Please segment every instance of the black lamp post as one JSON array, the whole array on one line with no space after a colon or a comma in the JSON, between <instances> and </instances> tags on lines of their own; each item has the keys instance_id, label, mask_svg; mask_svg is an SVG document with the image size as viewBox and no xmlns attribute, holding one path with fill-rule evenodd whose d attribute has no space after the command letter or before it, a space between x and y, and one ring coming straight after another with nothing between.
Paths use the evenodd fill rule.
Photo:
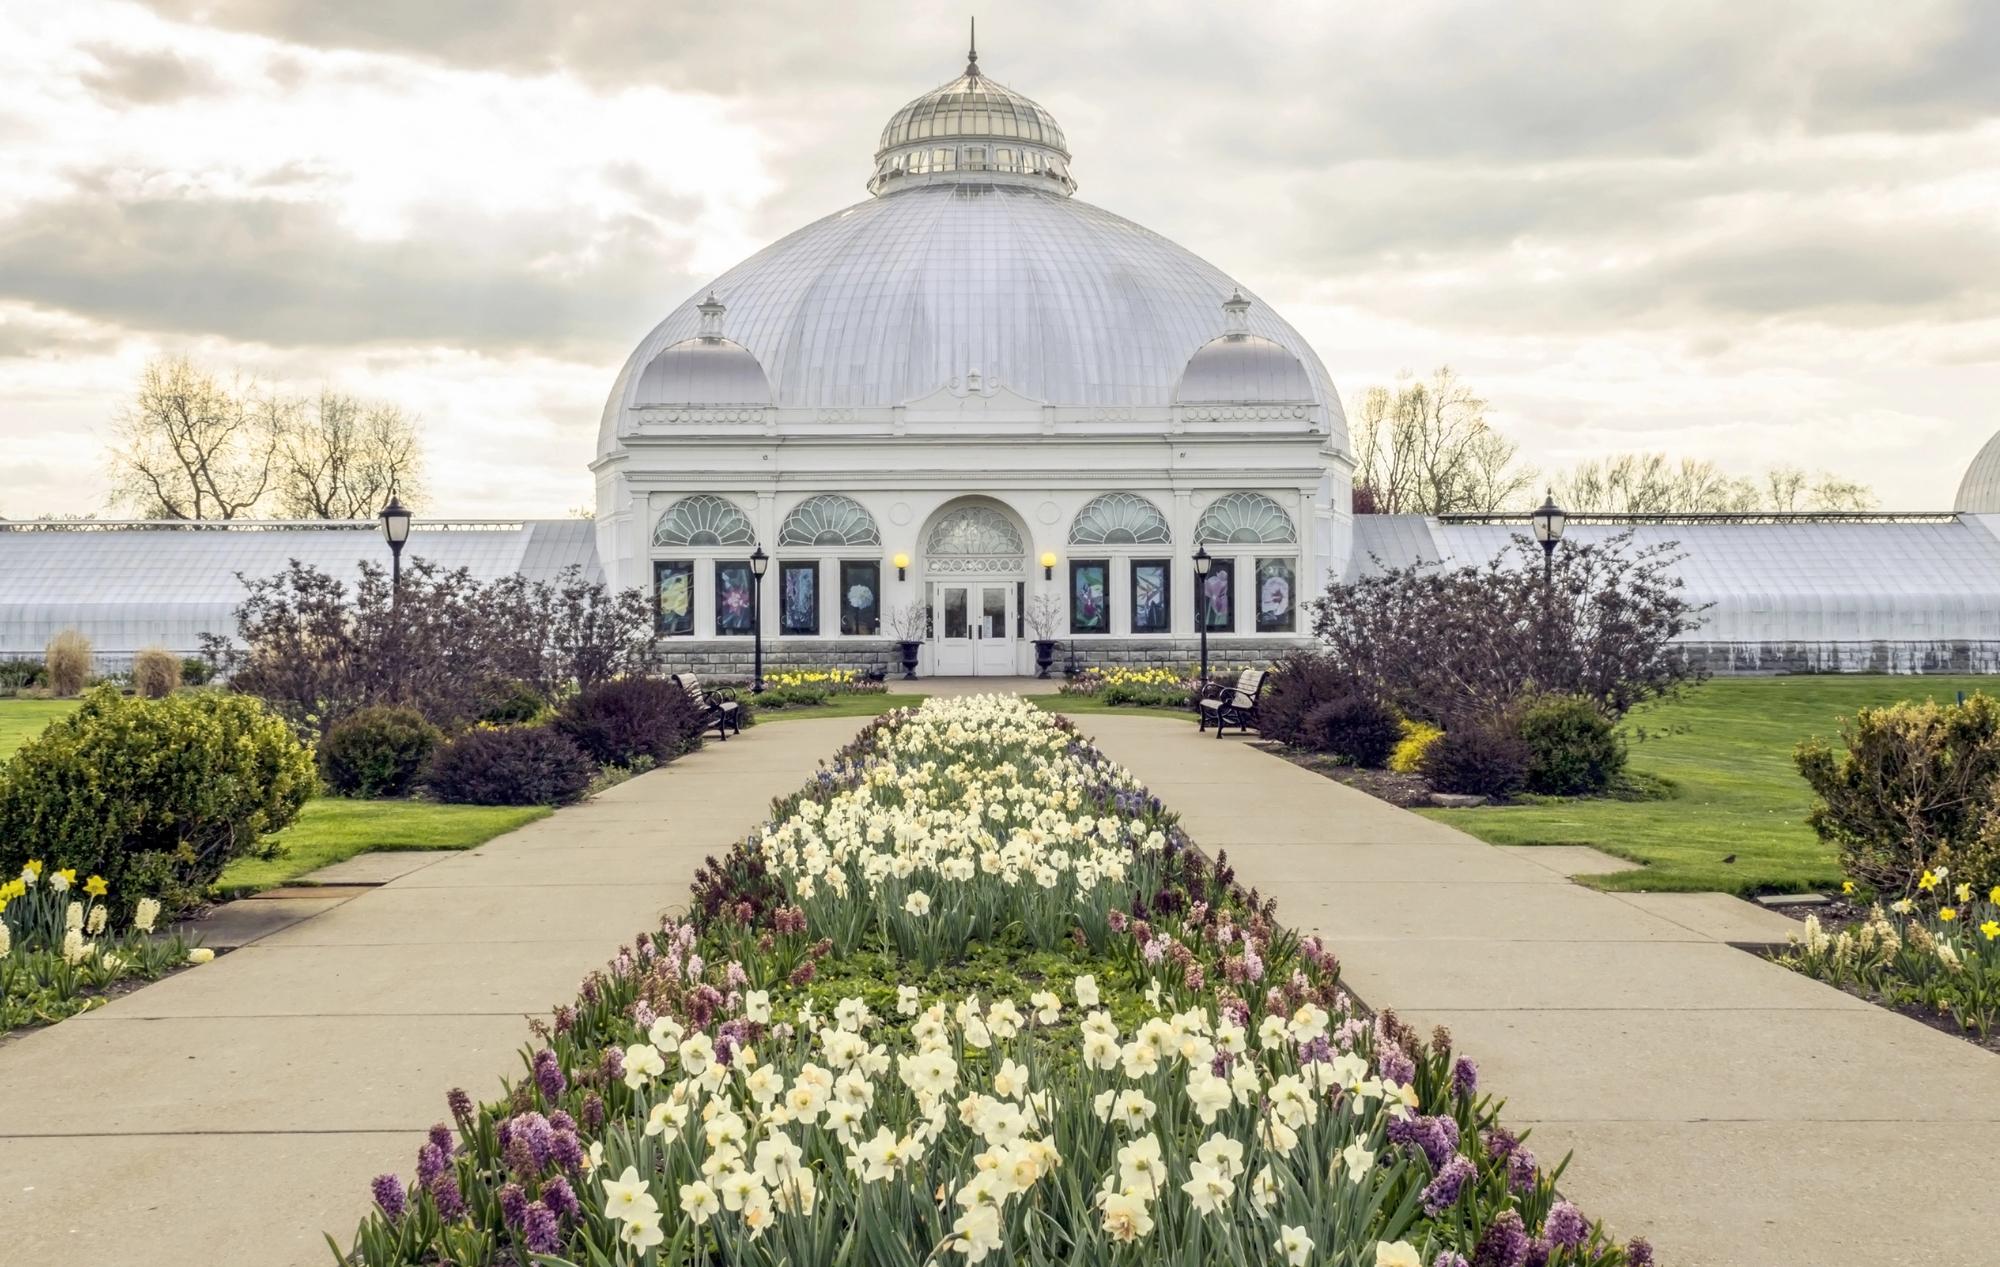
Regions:
<instances>
[{"instance_id":1,"label":"black lamp post","mask_svg":"<svg viewBox=\"0 0 2000 1267\"><path fill-rule=\"evenodd\" d=\"M753 694L762 692L764 688L762 672L761 587L763 577L768 569L769 557L760 545L751 556L750 565L753 576L753 602L752 606L753 628Z\"/></svg>"},{"instance_id":2,"label":"black lamp post","mask_svg":"<svg viewBox=\"0 0 2000 1267\"><path fill-rule=\"evenodd\" d=\"M1544 505L1531 514L1533 535L1544 551L1545 563L1545 586L1552 583L1552 564L1553 554L1565 530L1567 513L1554 502L1551 492L1545 499Z\"/></svg>"},{"instance_id":3,"label":"black lamp post","mask_svg":"<svg viewBox=\"0 0 2000 1267\"><path fill-rule=\"evenodd\" d=\"M1209 605L1205 579L1210 571L1213 561L1203 544L1198 544L1193 560L1198 599L1197 611L1200 639L1200 680L1205 683L1209 676L1208 631L1209 617Z\"/></svg>"},{"instance_id":4,"label":"black lamp post","mask_svg":"<svg viewBox=\"0 0 2000 1267\"><path fill-rule=\"evenodd\" d=\"M401 506L399 499L392 494L391 500L379 513L384 538L392 553L392 605L398 595L400 587L400 556L409 535L412 519L412 511Z\"/></svg>"}]
</instances>

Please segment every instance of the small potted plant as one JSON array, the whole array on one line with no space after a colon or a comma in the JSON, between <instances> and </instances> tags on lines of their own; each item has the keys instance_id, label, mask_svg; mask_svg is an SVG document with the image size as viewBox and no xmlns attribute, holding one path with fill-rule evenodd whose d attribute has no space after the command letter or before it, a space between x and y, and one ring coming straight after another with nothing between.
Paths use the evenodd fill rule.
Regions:
<instances>
[{"instance_id":1,"label":"small potted plant","mask_svg":"<svg viewBox=\"0 0 2000 1267\"><path fill-rule=\"evenodd\" d=\"M887 612L888 622L898 641L904 680L915 680L923 633L927 622L927 612L920 604L911 603Z\"/></svg>"},{"instance_id":2,"label":"small potted plant","mask_svg":"<svg viewBox=\"0 0 2000 1267\"><path fill-rule=\"evenodd\" d=\"M1056 646L1055 634L1059 629L1063 614L1062 602L1052 594L1041 594L1029 605L1026 615L1027 623L1035 633L1036 675L1039 680L1049 678Z\"/></svg>"}]
</instances>

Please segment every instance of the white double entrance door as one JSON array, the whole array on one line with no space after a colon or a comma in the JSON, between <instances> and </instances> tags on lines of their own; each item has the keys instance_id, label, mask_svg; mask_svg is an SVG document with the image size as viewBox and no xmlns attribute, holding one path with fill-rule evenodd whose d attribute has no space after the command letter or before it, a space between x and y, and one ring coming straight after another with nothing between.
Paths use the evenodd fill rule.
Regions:
<instances>
[{"instance_id":1,"label":"white double entrance door","mask_svg":"<svg viewBox=\"0 0 2000 1267\"><path fill-rule=\"evenodd\" d=\"M935 637L935 675L940 676L1016 675L1016 621L1017 585L1012 582L932 582L932 627Z\"/></svg>"}]
</instances>

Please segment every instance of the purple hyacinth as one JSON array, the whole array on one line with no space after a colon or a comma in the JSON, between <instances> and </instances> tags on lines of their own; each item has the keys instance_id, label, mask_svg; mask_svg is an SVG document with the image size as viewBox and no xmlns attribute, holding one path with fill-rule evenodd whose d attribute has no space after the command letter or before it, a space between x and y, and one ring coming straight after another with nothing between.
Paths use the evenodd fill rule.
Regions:
<instances>
[{"instance_id":1,"label":"purple hyacinth","mask_svg":"<svg viewBox=\"0 0 2000 1267\"><path fill-rule=\"evenodd\" d=\"M575 1120L567 1112L558 1109L548 1114L548 1120L552 1128L558 1132L576 1133L578 1128Z\"/></svg>"},{"instance_id":2,"label":"purple hyacinth","mask_svg":"<svg viewBox=\"0 0 2000 1267\"><path fill-rule=\"evenodd\" d=\"M567 1089L567 1082L555 1052L551 1049L544 1048L537 1051L533 1059L533 1071L535 1082L545 1098L552 1101L559 1099Z\"/></svg>"},{"instance_id":3,"label":"purple hyacinth","mask_svg":"<svg viewBox=\"0 0 2000 1267\"><path fill-rule=\"evenodd\" d=\"M605 1049L602 1056L601 1066L604 1077L608 1080L622 1080L624 1076L622 1048L611 1046Z\"/></svg>"},{"instance_id":4,"label":"purple hyacinth","mask_svg":"<svg viewBox=\"0 0 2000 1267\"><path fill-rule=\"evenodd\" d=\"M456 1140L449 1126L444 1123L435 1123L428 1132L428 1140L448 1157L456 1153Z\"/></svg>"},{"instance_id":5,"label":"purple hyacinth","mask_svg":"<svg viewBox=\"0 0 2000 1267\"><path fill-rule=\"evenodd\" d=\"M518 1183L510 1182L502 1186L498 1195L498 1199L504 1221L508 1227L518 1229L522 1226L528 1203L525 1191Z\"/></svg>"},{"instance_id":6,"label":"purple hyacinth","mask_svg":"<svg viewBox=\"0 0 2000 1267\"><path fill-rule=\"evenodd\" d=\"M1509 1209L1495 1219L1480 1240L1473 1255L1472 1267L1524 1267L1528 1251L1529 1241L1520 1214Z\"/></svg>"},{"instance_id":7,"label":"purple hyacinth","mask_svg":"<svg viewBox=\"0 0 2000 1267\"><path fill-rule=\"evenodd\" d=\"M446 1173L438 1176L429 1189L440 1217L447 1222L454 1222L463 1217L466 1211L464 1199L455 1174Z\"/></svg>"},{"instance_id":8,"label":"purple hyacinth","mask_svg":"<svg viewBox=\"0 0 2000 1267\"><path fill-rule=\"evenodd\" d=\"M567 1171L579 1171L583 1168L585 1154L577 1135L571 1131L554 1131L552 1135L551 1156L557 1166Z\"/></svg>"},{"instance_id":9,"label":"purple hyacinth","mask_svg":"<svg viewBox=\"0 0 2000 1267\"><path fill-rule=\"evenodd\" d=\"M529 1252L539 1254L552 1254L561 1250L562 1242L559 1224L554 1213L542 1201L534 1201L526 1207L522 1229L524 1246Z\"/></svg>"},{"instance_id":10,"label":"purple hyacinth","mask_svg":"<svg viewBox=\"0 0 2000 1267\"><path fill-rule=\"evenodd\" d=\"M1556 1200L1546 1217L1543 1231L1553 1245L1565 1248L1574 1248L1582 1245L1588 1237L1588 1223L1578 1208L1568 1200Z\"/></svg>"},{"instance_id":11,"label":"purple hyacinth","mask_svg":"<svg viewBox=\"0 0 2000 1267\"><path fill-rule=\"evenodd\" d=\"M1457 1203L1467 1185L1476 1178L1476 1172L1471 1162L1462 1156L1453 1156L1423 1190L1421 1200L1425 1213L1436 1218Z\"/></svg>"},{"instance_id":12,"label":"purple hyacinth","mask_svg":"<svg viewBox=\"0 0 2000 1267\"><path fill-rule=\"evenodd\" d=\"M1386 1080L1400 1084L1408 1084L1415 1078L1415 1062L1399 1048L1390 1045L1378 1051L1376 1061L1379 1073Z\"/></svg>"},{"instance_id":13,"label":"purple hyacinth","mask_svg":"<svg viewBox=\"0 0 2000 1267\"><path fill-rule=\"evenodd\" d=\"M371 1183L374 1199L384 1216L392 1222L400 1222L407 1212L406 1191L399 1177L393 1174L383 1174L377 1176Z\"/></svg>"},{"instance_id":14,"label":"purple hyacinth","mask_svg":"<svg viewBox=\"0 0 2000 1267\"><path fill-rule=\"evenodd\" d=\"M1452 1086L1455 1095L1461 1098L1470 1098L1476 1093L1478 1082L1478 1071L1474 1062L1467 1058L1461 1057L1455 1061L1452 1070Z\"/></svg>"},{"instance_id":15,"label":"purple hyacinth","mask_svg":"<svg viewBox=\"0 0 2000 1267\"><path fill-rule=\"evenodd\" d=\"M1301 1047L1299 1057L1302 1064L1331 1062L1333 1053L1330 1041L1323 1035L1311 1040Z\"/></svg>"},{"instance_id":16,"label":"purple hyacinth","mask_svg":"<svg viewBox=\"0 0 2000 1267\"><path fill-rule=\"evenodd\" d=\"M603 1099L594 1091L586 1093L582 1108L582 1118L584 1129L594 1132L600 1129L605 1123L606 1111Z\"/></svg>"},{"instance_id":17,"label":"purple hyacinth","mask_svg":"<svg viewBox=\"0 0 2000 1267\"><path fill-rule=\"evenodd\" d=\"M1386 1129L1389 1141L1423 1152L1429 1161L1433 1172L1442 1171L1455 1154L1460 1138L1456 1121L1446 1115L1408 1117L1391 1121Z\"/></svg>"},{"instance_id":18,"label":"purple hyacinth","mask_svg":"<svg viewBox=\"0 0 2000 1267\"><path fill-rule=\"evenodd\" d=\"M1430 1267L1471 1267L1467 1259L1455 1251L1445 1250L1438 1254Z\"/></svg>"},{"instance_id":19,"label":"purple hyacinth","mask_svg":"<svg viewBox=\"0 0 2000 1267\"><path fill-rule=\"evenodd\" d=\"M1524 1261L1523 1267L1548 1267L1554 1247L1545 1239L1538 1238L1530 1241Z\"/></svg>"},{"instance_id":20,"label":"purple hyacinth","mask_svg":"<svg viewBox=\"0 0 2000 1267\"><path fill-rule=\"evenodd\" d=\"M473 1103L468 1093L460 1088L452 1088L447 1095L448 1109L454 1119L463 1122L469 1121L473 1115Z\"/></svg>"},{"instance_id":21,"label":"purple hyacinth","mask_svg":"<svg viewBox=\"0 0 2000 1267\"><path fill-rule=\"evenodd\" d=\"M417 1165L417 1181L420 1186L427 1187L449 1167L448 1157L434 1142L428 1141L420 1147Z\"/></svg>"},{"instance_id":22,"label":"purple hyacinth","mask_svg":"<svg viewBox=\"0 0 2000 1267\"><path fill-rule=\"evenodd\" d=\"M1648 1241L1642 1238L1631 1240L1626 1249L1626 1254L1628 1267L1653 1267L1654 1259L1653 1250Z\"/></svg>"},{"instance_id":23,"label":"purple hyacinth","mask_svg":"<svg viewBox=\"0 0 2000 1267\"><path fill-rule=\"evenodd\" d=\"M1525 1194L1533 1189L1538 1179L1538 1169L1535 1155L1524 1147L1517 1145L1508 1158L1509 1187L1517 1194Z\"/></svg>"},{"instance_id":24,"label":"purple hyacinth","mask_svg":"<svg viewBox=\"0 0 2000 1267\"><path fill-rule=\"evenodd\" d=\"M581 1205L567 1179L561 1176L556 1176L543 1185L539 1194L540 1200L559 1218L567 1221L578 1217L581 1211Z\"/></svg>"},{"instance_id":25,"label":"purple hyacinth","mask_svg":"<svg viewBox=\"0 0 2000 1267\"><path fill-rule=\"evenodd\" d=\"M1496 1160L1506 1160L1518 1146L1518 1139L1510 1132L1498 1126L1485 1131L1483 1138L1487 1153Z\"/></svg>"}]
</instances>

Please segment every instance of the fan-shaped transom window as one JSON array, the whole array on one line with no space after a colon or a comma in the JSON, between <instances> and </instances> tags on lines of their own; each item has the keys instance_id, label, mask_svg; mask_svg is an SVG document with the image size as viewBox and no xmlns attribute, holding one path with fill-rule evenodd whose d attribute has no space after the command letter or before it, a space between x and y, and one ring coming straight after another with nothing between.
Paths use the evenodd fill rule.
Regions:
<instances>
[{"instance_id":1,"label":"fan-shaped transom window","mask_svg":"<svg viewBox=\"0 0 2000 1267\"><path fill-rule=\"evenodd\" d=\"M1073 545L1167 544L1171 542L1171 533L1167 520L1157 507L1147 499L1131 493L1115 492L1099 496L1084 506L1073 519L1068 542Z\"/></svg>"},{"instance_id":2,"label":"fan-shaped transom window","mask_svg":"<svg viewBox=\"0 0 2000 1267\"><path fill-rule=\"evenodd\" d=\"M1025 551L1020 534L1004 515L988 507L975 505L958 508L945 516L931 530L926 549L930 555L963 556L987 556L1020 555Z\"/></svg>"},{"instance_id":3,"label":"fan-shaped transom window","mask_svg":"<svg viewBox=\"0 0 2000 1267\"><path fill-rule=\"evenodd\" d=\"M672 504L658 521L653 539L655 546L719 547L756 545L756 534L749 517L735 504L723 498L708 494L686 496Z\"/></svg>"},{"instance_id":4,"label":"fan-shaped transom window","mask_svg":"<svg viewBox=\"0 0 2000 1267\"><path fill-rule=\"evenodd\" d=\"M1237 491L1220 496L1206 508L1197 521L1195 538L1198 545L1214 543L1276 544L1297 543L1297 532L1292 518L1275 500L1261 493Z\"/></svg>"},{"instance_id":5,"label":"fan-shaped transom window","mask_svg":"<svg viewBox=\"0 0 2000 1267\"><path fill-rule=\"evenodd\" d=\"M881 540L876 522L866 509L853 499L843 495L825 494L811 497L802 502L785 517L778 534L778 545L783 546L879 546Z\"/></svg>"}]
</instances>

